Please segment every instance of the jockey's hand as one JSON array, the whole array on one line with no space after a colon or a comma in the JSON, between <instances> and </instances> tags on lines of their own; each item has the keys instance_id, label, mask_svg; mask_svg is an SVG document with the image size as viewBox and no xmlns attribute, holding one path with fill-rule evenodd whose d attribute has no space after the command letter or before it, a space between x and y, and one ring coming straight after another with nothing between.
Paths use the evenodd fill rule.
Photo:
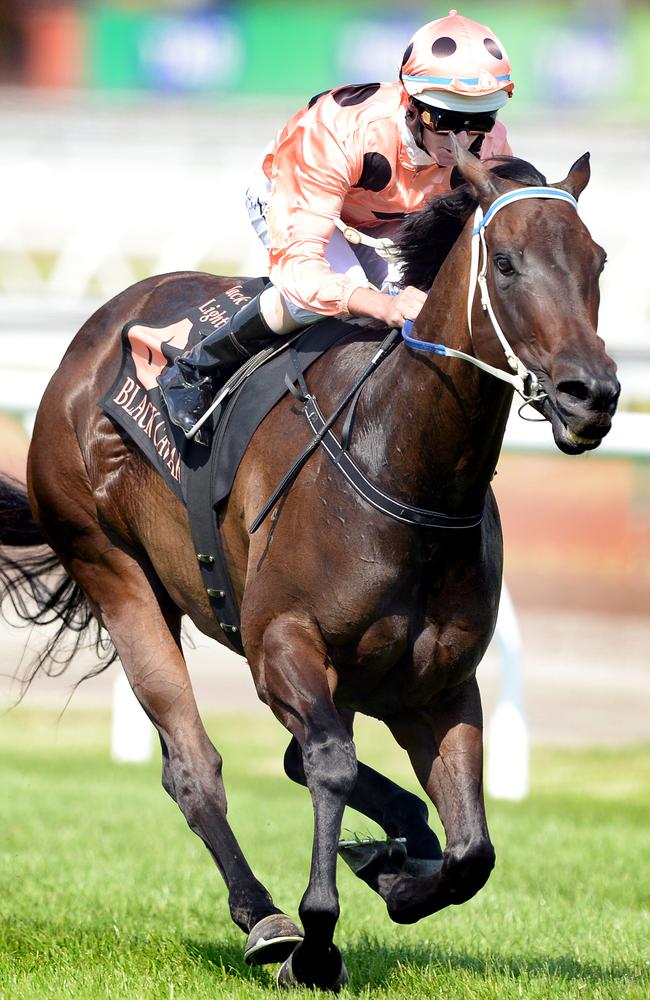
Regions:
<instances>
[{"instance_id":1,"label":"jockey's hand","mask_svg":"<svg viewBox=\"0 0 650 1000\"><path fill-rule=\"evenodd\" d=\"M389 326L401 329L407 319L415 321L426 299L426 293L412 286L408 286L396 295L391 295L368 288L358 288L353 291L348 301L348 312L354 316L363 316L379 320Z\"/></svg>"}]
</instances>

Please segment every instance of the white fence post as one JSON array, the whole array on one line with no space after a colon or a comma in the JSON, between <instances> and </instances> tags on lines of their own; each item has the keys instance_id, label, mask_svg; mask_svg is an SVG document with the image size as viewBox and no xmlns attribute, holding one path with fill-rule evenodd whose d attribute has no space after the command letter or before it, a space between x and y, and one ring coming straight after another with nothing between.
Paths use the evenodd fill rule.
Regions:
<instances>
[{"instance_id":1,"label":"white fence post","mask_svg":"<svg viewBox=\"0 0 650 1000\"><path fill-rule=\"evenodd\" d=\"M145 763L151 759L153 752L153 726L134 695L124 673L121 669L113 684L111 739L111 755L113 760L120 763Z\"/></svg>"},{"instance_id":2,"label":"white fence post","mask_svg":"<svg viewBox=\"0 0 650 1000\"><path fill-rule=\"evenodd\" d=\"M487 752L486 785L489 795L496 798L520 801L527 796L529 789L529 737L524 706L521 635L510 595L504 581L502 588L495 638L501 655L501 691L497 706L489 722L487 737Z\"/></svg>"}]
</instances>

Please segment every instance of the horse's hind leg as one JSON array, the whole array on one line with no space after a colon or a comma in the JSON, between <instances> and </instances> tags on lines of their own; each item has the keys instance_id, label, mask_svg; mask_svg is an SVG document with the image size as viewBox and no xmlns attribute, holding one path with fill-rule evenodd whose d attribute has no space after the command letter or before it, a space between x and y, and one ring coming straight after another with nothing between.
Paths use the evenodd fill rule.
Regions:
<instances>
[{"instance_id":1,"label":"horse's hind leg","mask_svg":"<svg viewBox=\"0 0 650 1000\"><path fill-rule=\"evenodd\" d=\"M483 799L482 776L482 712L477 681L473 678L437 696L435 704L388 722L399 743L407 750L417 776L437 808L445 830L446 842L441 870L432 876L416 877L405 874L384 876L380 891L387 903L389 914L396 922L413 922L448 905L465 902L483 887L494 865L495 856L488 832Z\"/></svg>"},{"instance_id":2,"label":"horse's hind leg","mask_svg":"<svg viewBox=\"0 0 650 1000\"><path fill-rule=\"evenodd\" d=\"M59 553L66 568L84 591L99 621L107 628L135 694L159 733L163 755L163 785L181 809L191 829L204 841L226 882L231 919L250 936L246 951L247 960L256 962L284 960L302 936L298 928L274 906L271 896L253 874L226 818L226 797L221 774L221 758L206 733L197 708L187 668L180 647L180 614L163 592L149 564L139 561L116 545L99 524L90 502L84 506L81 496L73 503L59 492L53 498L44 483L38 493L39 521L49 541Z\"/></svg>"},{"instance_id":3,"label":"horse's hind leg","mask_svg":"<svg viewBox=\"0 0 650 1000\"><path fill-rule=\"evenodd\" d=\"M301 984L336 990L347 981L347 974L339 952L333 944L334 929L339 915L339 904L336 883L337 847L344 807L357 776L356 756L349 729L333 702L328 680L325 644L316 624L287 616L278 616L264 629L262 661L255 665L254 673L260 694L296 739L301 751L306 782L311 794L314 813L314 837L309 885L301 901L299 910L305 933L304 942L297 947L279 974L279 985L290 986Z\"/></svg>"},{"instance_id":4,"label":"horse's hind leg","mask_svg":"<svg viewBox=\"0 0 650 1000\"><path fill-rule=\"evenodd\" d=\"M98 577L95 571L93 583L101 594L101 610L104 623L110 633L134 692L158 731L163 752L163 785L182 811L190 828L202 839L215 861L227 885L229 907L232 919L249 937L245 955L249 962L283 961L302 937L298 928L274 906L271 896L253 874L226 818L227 804L221 772L222 760L206 732L199 714L186 665L180 649L178 614L174 615L172 631L142 569L127 555L113 551L110 561L114 564ZM83 574L77 574L80 584L84 585Z\"/></svg>"}]
</instances>

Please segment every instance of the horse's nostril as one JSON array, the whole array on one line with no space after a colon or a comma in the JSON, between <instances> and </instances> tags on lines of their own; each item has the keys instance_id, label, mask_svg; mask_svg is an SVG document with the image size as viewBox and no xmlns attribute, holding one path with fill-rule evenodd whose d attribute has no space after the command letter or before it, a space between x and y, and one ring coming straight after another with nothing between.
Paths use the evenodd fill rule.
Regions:
<instances>
[{"instance_id":1,"label":"horse's nostril","mask_svg":"<svg viewBox=\"0 0 650 1000\"><path fill-rule=\"evenodd\" d=\"M582 382L578 380L566 380L558 383L557 392L573 397L576 401L585 402L590 398L590 392L587 386Z\"/></svg>"},{"instance_id":2,"label":"horse's nostril","mask_svg":"<svg viewBox=\"0 0 650 1000\"><path fill-rule=\"evenodd\" d=\"M608 402L607 411L610 416L613 416L616 411L619 400L621 390L621 386L618 380L614 379L610 387L608 398Z\"/></svg>"},{"instance_id":3,"label":"horse's nostril","mask_svg":"<svg viewBox=\"0 0 650 1000\"><path fill-rule=\"evenodd\" d=\"M557 385L558 403L570 412L574 412L585 409L610 416L615 413L621 386L616 379L591 377L586 375L583 379L567 379L559 381Z\"/></svg>"}]
</instances>

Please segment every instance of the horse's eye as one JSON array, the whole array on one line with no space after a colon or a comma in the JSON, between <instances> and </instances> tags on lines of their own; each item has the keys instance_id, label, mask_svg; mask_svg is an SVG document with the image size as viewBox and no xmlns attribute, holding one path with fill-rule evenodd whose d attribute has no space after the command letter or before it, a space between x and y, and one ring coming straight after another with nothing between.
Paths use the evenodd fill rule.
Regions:
<instances>
[{"instance_id":1,"label":"horse's eye","mask_svg":"<svg viewBox=\"0 0 650 1000\"><path fill-rule=\"evenodd\" d=\"M515 273L515 271L510 261L506 256L500 254L494 256L494 262L498 270L504 275L510 276Z\"/></svg>"}]
</instances>

